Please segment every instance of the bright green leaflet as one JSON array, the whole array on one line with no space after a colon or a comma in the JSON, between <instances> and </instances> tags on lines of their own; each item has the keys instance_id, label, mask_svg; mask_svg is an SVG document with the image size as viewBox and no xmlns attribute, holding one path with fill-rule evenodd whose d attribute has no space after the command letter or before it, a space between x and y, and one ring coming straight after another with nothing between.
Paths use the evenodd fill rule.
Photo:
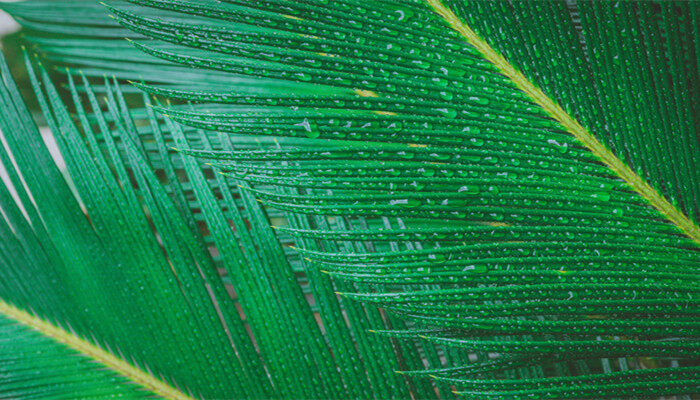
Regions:
<instances>
[{"instance_id":1,"label":"bright green leaflet","mask_svg":"<svg viewBox=\"0 0 700 400\"><path fill-rule=\"evenodd\" d=\"M210 261L226 270L259 347L259 362L270 374L268 393L281 397L405 398L408 390L421 399L438 395L493 399L657 396L698 392L698 288L696 231L698 218L698 75L698 7L695 3L651 2L620 3L433 1L223 1L142 0L110 3L110 13L126 30L82 2L67 4L56 14L41 6L5 6L25 20L32 42L56 65L77 66L88 76L107 74L140 82L134 87L158 98L153 109L128 111L118 85L100 84L94 89L109 94L109 112L102 133L115 115L117 144L104 141L111 158L126 157L139 187L159 187L150 167L172 177L183 166L189 182L179 189L173 182L154 192L149 210L165 202L172 212L155 214L154 223L159 233L171 224L192 240L216 245L222 258ZM584 127L623 165L668 201L663 207L639 191L574 137L569 127L493 63L495 59L467 42L459 24L464 24ZM206 160L244 189L218 191L229 179L200 173L195 161L170 154L165 142ZM256 354L238 355L241 371L260 378ZM239 331L233 342L248 342L233 313L223 318ZM191 222L204 221L213 234L201 237ZM255 397L254 388L233 385L230 392ZM298 283L315 297L315 307L307 307ZM151 129L130 122L128 113L148 119ZM303 259L281 250L280 245L293 243ZM397 380L390 369L402 369L410 381ZM230 211L237 201L246 212L240 218ZM324 323L321 331L310 316L316 310ZM247 216L256 216L245 238ZM108 341L126 340L116 332ZM192 260L207 256L192 250ZM113 39L128 36L134 44ZM208 304L203 297L195 310Z\"/></svg>"}]
</instances>

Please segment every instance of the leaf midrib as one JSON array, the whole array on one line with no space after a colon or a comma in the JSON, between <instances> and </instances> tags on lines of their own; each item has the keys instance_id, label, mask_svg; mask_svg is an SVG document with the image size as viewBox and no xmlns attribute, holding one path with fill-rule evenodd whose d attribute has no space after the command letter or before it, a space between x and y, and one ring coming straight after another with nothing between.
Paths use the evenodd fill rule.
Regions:
<instances>
[{"instance_id":1,"label":"leaf midrib","mask_svg":"<svg viewBox=\"0 0 700 400\"><path fill-rule=\"evenodd\" d=\"M679 229L700 247L700 228L677 208L651 186L598 140L574 118L565 111L558 103L547 96L539 87L529 80L486 42L480 37L450 9L442 4L440 0L425 0L445 21L469 43L477 49L485 59L492 63L501 73L510 79L517 87L528 95L532 100L546 111L549 116L561 124L568 132L585 145L588 149Z\"/></svg>"},{"instance_id":2,"label":"leaf midrib","mask_svg":"<svg viewBox=\"0 0 700 400\"><path fill-rule=\"evenodd\" d=\"M177 400L195 400L186 394L125 361L104 350L53 324L43 320L0 299L0 314L40 333L74 350L93 361L101 364L113 371L127 378L133 383L166 399Z\"/></svg>"}]
</instances>

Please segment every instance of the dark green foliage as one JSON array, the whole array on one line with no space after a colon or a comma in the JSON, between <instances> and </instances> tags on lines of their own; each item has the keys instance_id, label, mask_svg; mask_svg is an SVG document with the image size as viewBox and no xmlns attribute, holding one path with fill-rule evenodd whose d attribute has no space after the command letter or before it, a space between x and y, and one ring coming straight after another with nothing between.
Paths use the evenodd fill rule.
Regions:
<instances>
[{"instance_id":1,"label":"dark green foliage","mask_svg":"<svg viewBox=\"0 0 700 400\"><path fill-rule=\"evenodd\" d=\"M88 1L3 4L27 29L28 42L67 77L72 103L66 107L42 67L28 66L42 109L57 142L77 197L42 145L40 136L4 70L2 131L26 185L8 168L27 219L6 191L0 204L7 223L1 236L14 245L3 248L0 298L98 341L199 398L448 398L456 395L471 399L655 397L699 392L697 359L699 354L698 151L698 5L688 2L520 2L444 1L445 5L688 218L694 232L675 225L508 78L423 1L135 0L110 2L107 9ZM1 153L3 166L13 165L7 153Z\"/></svg>"}]
</instances>

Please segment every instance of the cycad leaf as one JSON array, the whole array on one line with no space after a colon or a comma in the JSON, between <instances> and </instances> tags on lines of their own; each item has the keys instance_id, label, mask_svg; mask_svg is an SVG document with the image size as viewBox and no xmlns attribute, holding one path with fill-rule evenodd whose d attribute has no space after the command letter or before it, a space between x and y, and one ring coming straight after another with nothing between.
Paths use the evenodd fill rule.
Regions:
<instances>
[{"instance_id":1,"label":"cycad leaf","mask_svg":"<svg viewBox=\"0 0 700 400\"><path fill-rule=\"evenodd\" d=\"M90 75L103 71L153 82L137 84L138 89L175 100L154 109L185 128L167 124L179 147L192 144L191 153L207 159L223 173L243 182L245 203L254 195L267 207L283 211L287 226L278 228L279 238L295 237L313 288L326 317L337 316L340 308L327 292L335 284L345 297L385 308L390 314L367 319L400 349L399 363L412 378L429 376L471 398L563 398L649 396L700 391L692 360L698 356L698 210L697 83L697 6L693 3L624 3L420 1L336 2L135 0L133 5L115 2L110 7L118 23L142 36L130 35L145 62L132 65L138 53L117 44L114 52L99 50L100 40L76 41L62 49L54 39L34 38L55 62L91 66ZM327 377L322 388L306 384L315 380L308 376L281 395L296 397L311 389L314 395L342 396L344 389L353 397L351 372L343 371L341 390L335 375ZM271 269L284 273L272 301L290 300L279 308L303 315L287 270ZM199 202L207 208L214 202L192 160L185 162ZM311 355L329 373L332 369L316 338L303 336ZM212 146L200 130L215 131L233 137L233 145ZM225 249L234 236L223 229L214 235L217 247ZM256 148L235 143L251 135L267 138ZM278 382L296 384L288 366L283 361ZM205 216L210 225L225 225L213 206ZM418 379L411 390L421 398L432 394ZM352 332L367 365L362 333ZM331 341L334 348L349 335L342 328ZM348 316L363 310L344 300ZM264 254L282 260L276 244ZM265 244L274 239L264 227L259 231ZM245 280L245 268L228 270ZM337 365L349 365L338 354ZM199 132L189 137L178 130Z\"/></svg>"},{"instance_id":2,"label":"cycad leaf","mask_svg":"<svg viewBox=\"0 0 700 400\"><path fill-rule=\"evenodd\" d=\"M251 93L245 89L192 91L139 86L152 93L184 99L219 103L187 109L172 106L159 110L184 125L233 133L306 138L321 150L287 147L254 152L198 153L235 176L261 188L252 190L266 205L290 211L372 221L379 216L400 218L406 229L348 229L341 233L318 226L288 232L316 238L371 241L380 244L372 251L343 248L303 249L302 254L333 275L356 282L378 284L350 297L370 301L411 317L417 323L440 328L424 337L457 346L496 343L506 335L514 353L570 353L573 360L608 356L649 356L663 337L682 337L694 349L698 328L695 305L698 232L695 208L697 148L690 129L679 129L675 156L687 160L670 169L658 163L671 148L656 148L664 124L645 118L622 120L620 111L633 111L630 95L614 97L609 91L639 88L648 79L687 80L691 75L658 76L659 71L642 70L633 76L632 61L658 62L654 49L640 45L616 56L628 56L623 67L606 65L599 54L584 53L580 39L572 43L542 42L548 55L565 46L566 62L592 69L597 92L584 91L589 75L574 79L538 62L524 70L553 94L551 98L500 54L528 64L545 32L578 32L570 10L562 4L528 6L522 3L406 2L381 4L345 2L300 4L284 1L210 3L170 1L134 1L168 11L114 11L118 20L137 32L189 48L152 41L134 44L149 54L186 65L265 79L284 79L318 86L318 94ZM497 396L593 396L608 389L614 395L636 394L646 381L658 394L675 369L658 369L649 375L628 372L626 361L618 373L590 362L557 373L579 377L501 382L448 380L465 388L464 394ZM625 37L614 33L618 25L634 25L633 36L651 35L660 22L653 4L641 3L632 7L593 4L591 13L616 13L618 24L606 19L611 47L625 45ZM507 39L506 30L496 30L510 18L522 22L516 27L525 38L516 49L499 40L500 53L466 24L476 18L482 31ZM644 102L645 111L662 119L675 104L656 100ZM530 26L525 17L541 9L560 18ZM665 385L669 393L695 390L692 381L679 376L677 384ZM581 353L565 343L597 339L601 344ZM270 185L303 188L298 194L265 189ZM670 41L680 32L667 32L669 62L676 63ZM599 18L580 21L585 36ZM640 15L654 15L651 26L639 26ZM386 249L380 243L389 239L400 242ZM624 77L623 83L611 87L616 74ZM503 18L487 17L492 7ZM412 240L422 240L422 249L411 246Z\"/></svg>"},{"instance_id":3,"label":"cycad leaf","mask_svg":"<svg viewBox=\"0 0 700 400\"><path fill-rule=\"evenodd\" d=\"M149 285L148 279L127 271L128 258L122 258L122 263L110 263L104 239L108 238L110 226L102 223L100 213L91 214L93 221L87 220L80 206L91 208L95 201L85 192L80 204L74 197L65 179L56 167L25 107L2 59L2 105L4 118L0 127L8 145L1 150L0 157L7 179L1 190L3 244L2 249L2 318L6 321L3 340L10 340L3 350L20 352L31 345L38 353L24 357L14 365L11 358L4 358L3 368L9 368L8 377L0 381L1 390L12 398L66 397L70 390L73 396L94 396L105 397L122 395L145 396L144 389L168 398L190 398L165 380L136 366L160 365L158 353L135 351L146 327L138 323L148 308L138 302L150 303L168 292L140 299L128 297L128 284ZM102 180L104 192L99 200L103 213L116 212L110 206L109 180ZM60 138L61 148L72 139L69 125L63 125L65 136ZM63 152L68 169L75 167L75 153ZM79 187L100 182L98 177L76 182ZM110 346L118 355L101 349L95 344ZM46 319L70 326L70 330L63 329ZM181 355L191 351L184 346L178 351ZM74 146L73 150L79 154L84 147ZM119 307L109 306L109 301L116 301ZM41 105L49 107L42 96ZM99 195L99 190L95 189L90 195ZM81 338L92 338L94 344ZM131 316L125 312L132 306ZM167 339L160 342L165 349ZM151 311L163 312L152 306ZM48 86L50 102L52 88ZM54 108L60 118L60 108ZM111 279L98 278L111 275ZM57 122L49 119L52 126Z\"/></svg>"},{"instance_id":4,"label":"cycad leaf","mask_svg":"<svg viewBox=\"0 0 700 400\"><path fill-rule=\"evenodd\" d=\"M78 76L78 85L70 75L68 84L76 106L76 117L85 135L83 139L43 70L39 68L48 97L38 90L49 126L57 135L58 145L91 224L100 235L101 246L121 246L126 253L151 242L154 232L139 223L153 224L159 245L168 257L139 258L149 271L163 268L173 274L150 282L166 286L154 293L172 294L171 284L198 313L204 331L195 334L215 335L235 347L235 355L225 367L233 370L231 378L216 377L221 371L207 373L172 367L193 356L190 352L164 347L169 344L160 340L159 347L143 350L141 357L135 356L127 345L136 338L174 327L145 317L126 326L141 329L137 334L119 331L112 337L106 337L80 310L96 301L90 297L64 302L60 299L65 283L57 284L60 294L52 293L51 286L42 289L42 295L28 301L23 308L34 308L38 304L56 302L46 314L51 316L72 309L75 315L55 319L68 323L79 316L87 320L78 334L93 336L158 375L171 364L167 375L178 382L199 379L186 387L197 397L210 398L303 398L314 392L315 397L354 398L397 398L409 396L404 379L392 372L399 367L393 347L381 338L363 338L355 347L354 336L365 333L366 327L385 327L375 309L366 312L357 302L345 308L353 325L351 330L346 324L333 286L325 274L317 277L327 285L314 287L317 299L334 312L339 322L323 325L323 332L306 300L297 278L298 267L289 262L271 230L264 209L250 196L236 199L227 186L232 184L221 175L213 181L206 179L190 158L183 161L190 182L180 183L181 176L174 176L164 188L150 166L170 171L165 174L182 175L182 158L165 148L186 139L207 145L212 140L218 147L221 141L190 129L185 130L155 117L151 109L127 111L119 86L107 81L100 87L105 93L108 112L103 113L90 84ZM107 262L118 269L110 272L89 263L88 269L105 273L96 282L104 282L116 292L99 298L120 298L103 308L106 314L125 312L133 318L139 317L123 309L134 306L153 313L172 312L181 315L183 307L175 302L169 307L140 306L137 302L154 300L142 294L146 287L128 288L120 270L126 266ZM34 283L53 272L41 263L21 263L22 269L30 266L37 272ZM200 223L203 216L206 220L210 236L198 237L199 228L189 229L188 222ZM225 282L235 294L244 313L240 316L224 289ZM225 346L211 353L211 368L219 368L217 358L228 352ZM194 346L214 345L213 339L190 338ZM75 293L83 293L85 284L68 277ZM32 293L18 286L5 297L15 301L18 293ZM216 266L231 271L227 282L217 275ZM215 245L219 257L214 259L201 247ZM64 245L77 245L69 239L48 235L46 240L62 240ZM121 254L114 257L123 262L132 260L135 255ZM127 215L131 231L123 232L123 214ZM39 382L27 381L25 389L31 393ZM368 376L363 365L371 360L372 377ZM10 194L3 199L3 207L14 204ZM19 231L32 236L32 226ZM78 379L65 370L67 381ZM50 201L41 200L39 206L50 207ZM22 217L17 210L15 223L22 223ZM18 130L14 138L22 138L25 132ZM188 340L185 333L172 340ZM177 203L186 203L184 209L176 210ZM140 339L139 343L147 347L151 342ZM130 118L132 113L142 119L135 121ZM42 253L29 246L27 252ZM425 393L435 393L429 384ZM320 315L324 322L331 312ZM339 372L336 362L346 367ZM29 176L41 177L40 170ZM332 351L343 351L342 358ZM12 237L9 227L5 236Z\"/></svg>"},{"instance_id":5,"label":"cycad leaf","mask_svg":"<svg viewBox=\"0 0 700 400\"><path fill-rule=\"evenodd\" d=\"M0 385L0 394L8 398L87 399L92 398L99 399L123 397L134 398L148 398L156 395L164 398L186 400L192 398L116 356L78 337L74 334L25 312L7 303L0 302L0 336L4 342L0 349L0 373L3 379Z\"/></svg>"}]
</instances>

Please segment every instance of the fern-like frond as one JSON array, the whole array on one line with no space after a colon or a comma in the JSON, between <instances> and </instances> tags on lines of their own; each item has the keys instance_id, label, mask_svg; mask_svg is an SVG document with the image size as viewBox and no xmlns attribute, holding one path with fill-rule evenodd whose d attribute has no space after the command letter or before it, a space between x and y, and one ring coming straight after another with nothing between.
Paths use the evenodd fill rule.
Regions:
<instances>
[{"instance_id":1,"label":"fern-like frond","mask_svg":"<svg viewBox=\"0 0 700 400\"><path fill-rule=\"evenodd\" d=\"M135 81L134 87L156 98L143 100L151 129L141 129L132 121L119 85L108 82L98 89L108 94L109 119L101 117L90 85L69 83L83 127L97 118L111 160L126 156L138 191L151 211L167 202L170 213L152 212L156 232L202 214L255 340L251 345L234 313L228 317L249 350L234 368L203 336L189 341L218 356L219 364L200 363L202 371L217 369L207 382L179 376L161 359L157 368L190 388L232 382L230 390L202 392L201 396L267 394L282 397L448 397L455 394L474 399L635 397L692 394L700 391L695 360L700 352L698 312L698 125L698 6L687 2L503 2L416 0L356 1L134 0L107 4L114 21L98 15L88 27L84 16L101 14L94 7L83 12L72 3L55 14L39 6L4 6L29 23L31 42L53 63L97 77L104 72ZM54 116L54 132L63 131L71 119L51 90L45 113ZM158 167L173 181L180 166L188 175L188 188L160 187L150 167ZM166 139L186 154L205 159L204 174L189 156L168 167ZM305 278L323 324L317 326L295 274ZM92 170L112 171L100 166L69 171L80 182L93 182ZM211 305L202 294L190 318L212 316ZM190 262L203 256L193 251L174 264L194 276ZM266 382L251 385L223 376L241 372ZM96 117L81 111L80 91L85 91ZM139 207L136 195L126 195L121 212ZM155 138L159 156L152 155L142 133ZM132 217L127 226L141 226L141 235L151 235L140 218ZM106 342L121 343L125 338L99 332ZM121 184L132 178L114 161ZM109 144L113 122L121 144ZM279 244L293 244L298 255L284 252ZM99 196L87 215L100 215ZM388 369L401 369L409 385ZM97 188L84 186L77 191L88 195ZM63 145L62 153L71 154L75 146ZM168 254L179 247L163 242ZM213 273L207 284L220 287ZM190 285L178 292L189 299ZM164 267L153 261L145 271ZM76 15L74 22L56 15Z\"/></svg>"},{"instance_id":2,"label":"fern-like frond","mask_svg":"<svg viewBox=\"0 0 700 400\"><path fill-rule=\"evenodd\" d=\"M0 335L6 339L0 353L4 368L2 391L3 395L13 398L100 398L126 396L130 398L145 398L155 395L168 399L181 400L192 400L187 395L116 356L78 337L73 333L38 318L7 303L0 301ZM28 379L32 380L31 386L25 383Z\"/></svg>"},{"instance_id":3,"label":"fern-like frond","mask_svg":"<svg viewBox=\"0 0 700 400\"><path fill-rule=\"evenodd\" d=\"M400 351L380 337L362 337L370 327L387 327L376 309L365 310L358 302L343 306L334 291L351 289L348 285L335 287L327 275L319 274L301 277L297 257L285 254L269 225L268 218L280 219L279 212L266 212L250 194L238 194L234 183L208 169L204 174L191 158L184 159L169 147L182 146L185 140L205 146L227 146L228 139L181 127L155 116L150 99L143 98L144 109L128 109L120 85L105 79L98 88L106 97L100 100L84 75L69 75L67 85L75 107L72 117L43 69L29 67L46 120L55 137L66 171L59 172L17 93L2 93L18 107L6 110L10 146L16 165L8 155L2 160L11 178L1 203L8 220L2 236L9 243L20 241L22 245L9 248L3 259L14 260L1 276L7 287L0 297L27 312L34 310L39 317L70 326L75 341L113 350L108 354L142 372L196 398L303 398L309 396L339 398L401 398L409 395L409 386L394 370L416 365L399 362L397 352L411 353L411 345ZM22 379L0 382L0 390L19 389L14 393L36 393L43 381ZM80 378L73 369L57 369L55 387ZM208 359L212 368L223 363L228 371L197 371L193 359ZM54 209L56 200L76 214L68 223L60 212ZM124 379L122 383L138 392L141 381ZM54 366L48 359L38 373L49 374ZM95 354L83 352L82 357L101 364ZM257 141L241 141L236 145L258 147ZM64 248L44 255L56 243ZM305 299L313 293L316 304L310 305ZM76 228L85 236L75 239L77 233L67 234ZM45 331L43 341L57 340ZM431 384L420 389L434 394ZM121 386L115 385L114 396L119 395ZM107 258L97 257L108 248ZM22 117L23 124L9 124Z\"/></svg>"},{"instance_id":4,"label":"fern-like frond","mask_svg":"<svg viewBox=\"0 0 700 400\"><path fill-rule=\"evenodd\" d=\"M590 124L599 134L595 137L575 116L592 109L600 114L586 115L583 124L601 114L606 122L622 115L609 113L608 76L597 71L599 56L582 47L591 25L580 21L584 42L566 4L542 6L554 21L541 27L578 40L567 44L566 61L590 66L601 93L584 99L573 93L588 84L584 77L568 80L550 68L520 71L465 22L496 10L506 19L521 21L520 32L539 39L543 32L524 23L533 10L521 4L456 2L448 7L438 2L300 4L286 1L217 4L170 1L134 2L162 9L151 13L114 9L115 18L134 31L188 48L148 41L134 45L151 55L180 64L266 79L285 79L318 87L318 94L289 96L285 91L257 96L244 91L183 91L140 86L151 93L220 104L185 108L173 106L158 110L178 122L205 130L312 139L321 149L287 148L217 154L215 165L258 188L252 190L268 206L297 213L343 217L349 226L342 232L372 245L355 247L335 230L312 225L316 237L342 240L345 250L326 242L320 250L302 249L302 255L329 274L368 286L365 293L346 296L371 302L439 330L423 337L459 347L464 339L491 344L496 337L530 354L557 354L535 344L546 340L569 354L568 341L596 340L611 354L644 357L663 337L695 338L697 331L695 299L698 231L694 219L696 181L690 178L697 157L690 130L677 132L687 146L680 151L692 165L679 165L673 180L662 180L642 154L662 151L651 144L644 148L642 132L657 137L649 120L618 121L613 125ZM499 383L472 377L467 380L441 376L471 396L589 396L608 391L614 396L637 393L645 385L660 393L693 390L689 375L667 384L675 369L662 368L649 375L627 372L627 361L616 372L604 361L596 366L589 361L606 353L592 347L570 357L583 363L561 374L569 378L550 378L546 361L534 375ZM628 8L612 5L590 5L595 13L613 13L636 30L631 35L651 35L639 26L638 14L656 13L651 3ZM391 242L382 229L363 229L364 224L395 219L420 246L409 240ZM562 48L551 40L500 50L524 62L541 47ZM631 139L623 154L604 136L619 137ZM637 80L624 76L635 88L658 72L641 70ZM526 76L527 72L550 84L551 98ZM645 104L651 112L664 113L673 105L657 101ZM480 30L497 33L498 20L482 18ZM611 40L607 55L619 51L626 37ZM664 191L684 199L674 204L662 196ZM630 338L639 347L633 352L621 337ZM617 57L639 57L635 47ZM459 242L443 232L474 238ZM627 349L626 355L611 349L615 344ZM631 110L626 98L618 109ZM178 18L174 11L195 16ZM337 93L321 95L330 86Z\"/></svg>"},{"instance_id":5,"label":"fern-like frond","mask_svg":"<svg viewBox=\"0 0 700 400\"><path fill-rule=\"evenodd\" d=\"M192 389L196 396L218 397L230 389L232 382L223 382L223 376L235 373L239 357L252 357L246 369L254 368L257 357L243 324L235 310L223 307L229 301L224 287L213 266L206 268L207 259L193 236L176 217L173 205L153 177L146 183L150 173L135 144L125 135L122 144L130 157L128 161L121 159L101 110L94 115L103 130L97 134L91 131L85 143L46 75L32 77L38 91L40 78L46 92L40 92L39 100L71 178L70 184L57 168L5 68L3 72L5 101L1 128L8 145L0 157L15 195L6 189L2 205L7 243L15 244L5 249L4 259L9 261L3 270L3 291L0 298L25 311L31 310L41 317L69 327L78 337L95 339L100 346L107 346L118 354L126 354L125 362L155 370L180 384L186 394ZM137 189L154 211L148 214L162 233L156 236L138 199ZM141 185L136 189L131 186L124 162L128 162ZM121 123L121 117L113 97L111 104L112 122ZM94 147L99 134L107 148L106 154ZM225 369L207 374L205 367L213 362ZM155 217L169 215L165 227ZM231 341L237 332L236 349ZM80 195L75 198L71 183ZM265 390L263 382L254 389ZM153 326L145 321L161 321ZM166 259L159 237L168 254ZM159 344L146 341L147 336ZM196 263L191 257L198 254Z\"/></svg>"}]
</instances>

